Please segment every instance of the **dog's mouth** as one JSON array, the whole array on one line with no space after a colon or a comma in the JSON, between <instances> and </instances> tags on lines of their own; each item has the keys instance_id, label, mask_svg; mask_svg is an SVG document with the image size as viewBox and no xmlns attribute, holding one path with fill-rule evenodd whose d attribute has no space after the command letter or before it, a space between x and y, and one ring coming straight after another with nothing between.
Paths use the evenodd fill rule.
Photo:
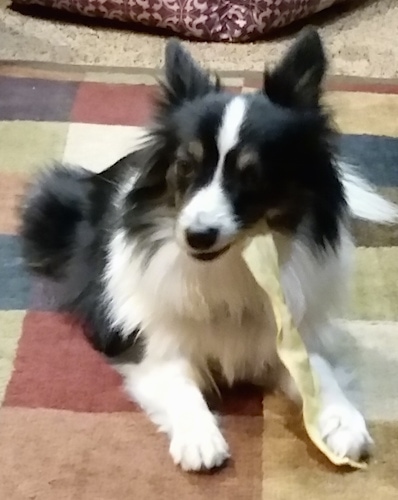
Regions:
<instances>
[{"instance_id":1,"label":"dog's mouth","mask_svg":"<svg viewBox=\"0 0 398 500\"><path fill-rule=\"evenodd\" d=\"M190 253L189 255L196 260L203 261L203 262L207 261L211 261L216 259L229 250L230 246L231 245L228 245L216 251L212 252L200 252Z\"/></svg>"}]
</instances>

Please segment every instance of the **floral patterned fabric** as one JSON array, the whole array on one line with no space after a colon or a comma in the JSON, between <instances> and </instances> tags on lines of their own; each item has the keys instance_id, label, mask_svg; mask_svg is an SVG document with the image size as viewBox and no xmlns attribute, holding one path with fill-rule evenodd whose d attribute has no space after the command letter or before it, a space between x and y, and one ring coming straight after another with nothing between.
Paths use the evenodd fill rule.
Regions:
<instances>
[{"instance_id":1,"label":"floral patterned fabric","mask_svg":"<svg viewBox=\"0 0 398 500\"><path fill-rule=\"evenodd\" d=\"M297 20L346 0L13 0L17 4L30 4L43 6L80 14L87 16L111 19L127 22L133 22L153 28L161 28L169 30L190 38L209 41L240 42L253 40L274 29L285 26Z\"/></svg>"}]
</instances>

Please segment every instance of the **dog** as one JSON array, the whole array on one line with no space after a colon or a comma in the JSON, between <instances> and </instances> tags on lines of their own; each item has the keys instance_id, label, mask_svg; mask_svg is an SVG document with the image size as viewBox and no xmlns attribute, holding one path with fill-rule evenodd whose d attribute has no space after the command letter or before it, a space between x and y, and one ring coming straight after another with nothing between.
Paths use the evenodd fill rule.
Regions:
<instances>
[{"instance_id":1,"label":"dog","mask_svg":"<svg viewBox=\"0 0 398 500\"><path fill-rule=\"evenodd\" d=\"M281 263L281 281L287 303L309 353L311 365L319 380L322 399L319 428L323 440L337 455L355 460L368 456L373 444L364 419L336 375L338 362L332 354L336 341L338 311L344 301L354 248L350 222L357 218L387 224L397 221L397 207L383 198L353 168L339 159L332 119L322 100L322 88L327 62L322 41L314 28L303 30L274 69L265 72L261 91L236 95L224 88L219 78L202 69L177 40L168 41L165 57L165 74L145 141L139 148L100 174L58 164L43 171L28 190L22 206L21 239L25 261L30 271L62 283L60 307L79 316L94 347L110 357L130 353L123 365L127 392L170 439L170 457L186 471L208 470L223 465L231 454L215 417L206 403L205 394L222 385L245 381L282 391L300 404L297 388L277 357L272 315L262 293L242 258L242 251L254 236L273 231Z\"/></svg>"}]
</instances>

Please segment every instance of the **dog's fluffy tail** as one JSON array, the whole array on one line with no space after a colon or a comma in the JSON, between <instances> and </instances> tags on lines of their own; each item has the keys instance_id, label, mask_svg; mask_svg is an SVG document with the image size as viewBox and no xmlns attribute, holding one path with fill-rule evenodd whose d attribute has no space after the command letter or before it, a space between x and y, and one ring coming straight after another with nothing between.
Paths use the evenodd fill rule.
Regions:
<instances>
[{"instance_id":1,"label":"dog's fluffy tail","mask_svg":"<svg viewBox=\"0 0 398 500\"><path fill-rule=\"evenodd\" d=\"M352 217L359 219L370 221L381 224L393 224L398 222L398 206L379 195L371 184L360 176L352 169L345 167L342 172L343 176L342 180L345 191L348 206Z\"/></svg>"},{"instance_id":2,"label":"dog's fluffy tail","mask_svg":"<svg viewBox=\"0 0 398 500\"><path fill-rule=\"evenodd\" d=\"M58 278L63 275L67 264L72 255L78 225L84 219L89 192L89 185L85 182L90 178L90 174L84 170L56 164L50 169L43 172L33 184L27 194L22 207L21 234L23 254L27 265L32 272L54 278Z\"/></svg>"}]
</instances>

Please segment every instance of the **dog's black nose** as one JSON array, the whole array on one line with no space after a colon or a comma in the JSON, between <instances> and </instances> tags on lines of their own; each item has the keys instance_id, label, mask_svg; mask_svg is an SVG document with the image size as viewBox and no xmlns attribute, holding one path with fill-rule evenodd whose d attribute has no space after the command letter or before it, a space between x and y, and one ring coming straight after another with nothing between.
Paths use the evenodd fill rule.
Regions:
<instances>
[{"instance_id":1,"label":"dog's black nose","mask_svg":"<svg viewBox=\"0 0 398 500\"><path fill-rule=\"evenodd\" d=\"M214 228L208 228L201 230L186 230L186 241L190 247L196 250L206 250L212 247L216 242L218 235L218 230Z\"/></svg>"}]
</instances>

